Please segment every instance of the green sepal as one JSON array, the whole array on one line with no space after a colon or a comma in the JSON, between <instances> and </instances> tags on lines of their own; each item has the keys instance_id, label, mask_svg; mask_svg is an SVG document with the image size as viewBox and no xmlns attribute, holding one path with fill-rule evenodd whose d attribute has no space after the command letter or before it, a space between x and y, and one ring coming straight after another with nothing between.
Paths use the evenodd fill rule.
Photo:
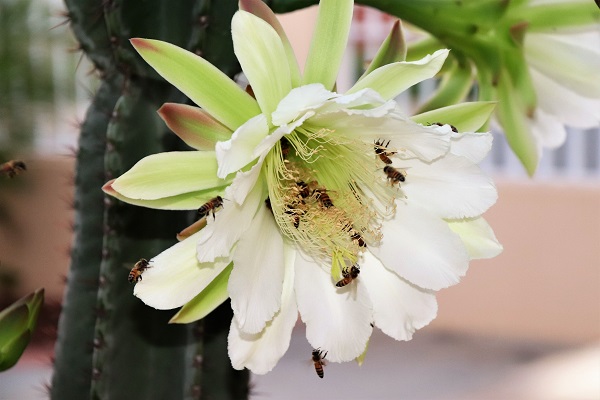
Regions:
<instances>
[{"instance_id":1,"label":"green sepal","mask_svg":"<svg viewBox=\"0 0 600 400\"><path fill-rule=\"evenodd\" d=\"M321 83L329 90L333 89L342 60L344 51L346 47L352 18L353 8L353 0L321 0L319 4L319 12L304 70L304 84L317 83Z\"/></svg>"},{"instance_id":2,"label":"green sepal","mask_svg":"<svg viewBox=\"0 0 600 400\"><path fill-rule=\"evenodd\" d=\"M20 358L28 344L30 340L31 336L31 331L25 330L17 336L13 338L10 342L4 343L2 347L0 347L0 372L8 369L15 365Z\"/></svg>"},{"instance_id":3,"label":"green sepal","mask_svg":"<svg viewBox=\"0 0 600 400\"><path fill-rule=\"evenodd\" d=\"M214 150L216 142L230 140L232 131L211 117L210 115L200 108L188 105L175 103L165 103L158 111L159 116L164 120L168 127L186 143L191 147L197 150Z\"/></svg>"},{"instance_id":4,"label":"green sepal","mask_svg":"<svg viewBox=\"0 0 600 400\"><path fill-rule=\"evenodd\" d=\"M538 164L539 158L536 141L529 129L526 121L527 117L524 111L525 108L519 92L512 87L507 73L505 70L501 75L497 87L498 98L502 100L498 102L497 116L503 128L508 143L521 162L530 176L534 174Z\"/></svg>"},{"instance_id":5,"label":"green sepal","mask_svg":"<svg viewBox=\"0 0 600 400\"><path fill-rule=\"evenodd\" d=\"M358 80L360 80L374 70L382 66L396 62L405 61L406 59L407 49L400 20L396 20L389 34L384 41L373 59L364 73Z\"/></svg>"},{"instance_id":6,"label":"green sepal","mask_svg":"<svg viewBox=\"0 0 600 400\"><path fill-rule=\"evenodd\" d=\"M292 85L292 87L296 87L300 86L302 78L299 66L293 50L293 48L281 24L276 16L268 6L260 0L240 0L239 5L240 9L249 12L270 24L280 37L284 47L289 66Z\"/></svg>"},{"instance_id":7,"label":"green sepal","mask_svg":"<svg viewBox=\"0 0 600 400\"><path fill-rule=\"evenodd\" d=\"M470 65L466 66L461 66L458 62L454 62L447 73L445 73L438 87L433 96L424 104L420 107L419 112L425 112L461 102L466 98L472 86L473 82Z\"/></svg>"},{"instance_id":8,"label":"green sepal","mask_svg":"<svg viewBox=\"0 0 600 400\"><path fill-rule=\"evenodd\" d=\"M257 102L233 81L212 64L195 54L171 44L156 40L136 38L131 40L132 44L139 53L157 72L220 122L231 130L235 130L249 119L261 112Z\"/></svg>"},{"instance_id":9,"label":"green sepal","mask_svg":"<svg viewBox=\"0 0 600 400\"><path fill-rule=\"evenodd\" d=\"M509 17L509 21L528 21L530 31L545 32L551 32L560 29L594 25L600 23L600 9L589 0L582 0L578 1L566 1L554 3L542 4L534 6L514 8Z\"/></svg>"},{"instance_id":10,"label":"green sepal","mask_svg":"<svg viewBox=\"0 0 600 400\"><path fill-rule=\"evenodd\" d=\"M227 288L229 277L233 268L233 263L230 263L206 288L187 303L170 319L169 323L179 323L177 324L190 323L202 319L210 313L229 298Z\"/></svg>"},{"instance_id":11,"label":"green sepal","mask_svg":"<svg viewBox=\"0 0 600 400\"><path fill-rule=\"evenodd\" d=\"M497 102L469 102L449 106L430 111L413 116L411 119L415 122L426 125L439 122L445 124L450 124L454 126L461 132L474 132L484 126L492 114L496 106Z\"/></svg>"}]
</instances>

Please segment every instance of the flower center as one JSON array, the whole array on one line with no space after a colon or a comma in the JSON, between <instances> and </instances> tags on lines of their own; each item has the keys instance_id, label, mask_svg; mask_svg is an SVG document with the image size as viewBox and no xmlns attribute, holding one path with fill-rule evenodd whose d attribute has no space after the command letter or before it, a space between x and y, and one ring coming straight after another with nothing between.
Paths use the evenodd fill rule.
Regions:
<instances>
[{"instance_id":1,"label":"flower center","mask_svg":"<svg viewBox=\"0 0 600 400\"><path fill-rule=\"evenodd\" d=\"M314 128L304 125L282 139L272 150L265 163L271 209L282 232L288 237L300 245L304 252L320 260L327 260L338 273L356 262L361 252L371 245L377 245L382 238L381 227L383 220L392 216L395 210L394 200L403 195L398 185L390 185L383 170L384 166L375 152L373 145L341 137L334 131L323 128Z\"/></svg>"}]
</instances>

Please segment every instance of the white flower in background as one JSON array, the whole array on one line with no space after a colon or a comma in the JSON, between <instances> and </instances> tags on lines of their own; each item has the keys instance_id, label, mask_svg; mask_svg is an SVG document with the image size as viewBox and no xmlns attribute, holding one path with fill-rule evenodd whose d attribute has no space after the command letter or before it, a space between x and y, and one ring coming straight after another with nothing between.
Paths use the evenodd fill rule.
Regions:
<instances>
[{"instance_id":1,"label":"white flower in background","mask_svg":"<svg viewBox=\"0 0 600 400\"><path fill-rule=\"evenodd\" d=\"M287 350L298 312L306 326L307 341L327 354L328 361L341 362L359 358L364 353L374 325L396 340L407 340L436 316L435 291L456 284L466 271L470 259L493 257L502 250L482 215L497 199L494 183L476 166L492 146L488 133L472 133L484 123L494 108L490 103L471 103L439 109L410 119L402 114L393 98L412 85L437 74L448 53L444 49L415 62L382 62L344 95L332 91L347 38L353 3L321 0L316 33L303 76L300 72L286 37L272 12L259 0L244 1L232 21L233 47L253 91L254 99L205 60L167 43L137 38L131 42L151 66L203 108L168 104L159 113L179 136L199 151L164 153L146 157L125 174L105 185L104 191L132 204L165 209L209 209L223 201L223 208L213 208L199 227L183 240L154 258L133 292L147 304L158 309L182 308L171 322L183 323L201 319L229 297L234 314L229 335L229 354L234 368L248 368L258 374L269 372ZM393 52L393 46L384 45L380 52Z\"/></svg>"},{"instance_id":2,"label":"white flower in background","mask_svg":"<svg viewBox=\"0 0 600 400\"><path fill-rule=\"evenodd\" d=\"M530 120L530 129L536 140L540 157L543 147L557 147L563 144L566 138L565 125L580 128L590 128L600 125L600 80L597 75L600 70L600 25L596 25L586 32L538 33L537 32L526 34L524 42L525 56L529 66L529 70L537 95L537 108Z\"/></svg>"}]
</instances>

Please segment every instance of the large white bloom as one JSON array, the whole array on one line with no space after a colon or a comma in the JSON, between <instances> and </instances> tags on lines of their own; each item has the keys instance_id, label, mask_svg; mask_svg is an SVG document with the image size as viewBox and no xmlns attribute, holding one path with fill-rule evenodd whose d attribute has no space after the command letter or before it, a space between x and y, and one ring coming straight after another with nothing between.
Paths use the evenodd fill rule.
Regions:
<instances>
[{"instance_id":1,"label":"large white bloom","mask_svg":"<svg viewBox=\"0 0 600 400\"><path fill-rule=\"evenodd\" d=\"M133 42L140 53L159 72L205 109L168 105L160 111L174 131L200 151L154 155L145 158L124 175L104 185L107 193L134 204L167 209L194 209L218 194L225 199L224 207L206 218L206 226L152 259L152 264L133 292L152 308L169 309L184 306L172 321L187 322L201 318L229 297L234 314L229 335L229 354L234 368L248 368L257 373L268 373L286 351L298 313L306 325L308 343L327 352L329 361L341 362L356 359L364 353L374 325L397 340L407 340L436 316L437 308L434 291L456 284L466 272L470 258L494 257L502 249L481 214L497 200L494 184L476 165L492 146L489 133L472 133L488 118L493 106L481 102L434 111L411 119L402 114L392 99L411 85L436 74L448 53L445 49L414 63L399 61L378 67L343 95L332 91L350 23L352 2L321 1L317 32L335 32L334 37L315 39L303 77L275 18L260 1L242 2L250 12L238 11L231 22L235 52L252 87L255 99L243 92L202 59L166 43L138 39ZM353 265L360 267L360 275L344 287L335 286ZM471 133L460 133L441 120Z\"/></svg>"}]
</instances>

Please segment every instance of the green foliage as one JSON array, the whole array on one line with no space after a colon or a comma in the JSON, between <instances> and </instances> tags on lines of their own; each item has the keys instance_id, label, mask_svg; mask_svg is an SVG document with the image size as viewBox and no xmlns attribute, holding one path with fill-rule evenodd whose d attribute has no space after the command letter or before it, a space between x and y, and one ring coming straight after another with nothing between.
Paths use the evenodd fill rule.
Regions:
<instances>
[{"instance_id":1,"label":"green foliage","mask_svg":"<svg viewBox=\"0 0 600 400\"><path fill-rule=\"evenodd\" d=\"M4 371L14 366L21 356L28 344L30 340L36 325L40 310L44 300L44 290L40 289L20 299L5 309L0 312L0 371Z\"/></svg>"}]
</instances>

